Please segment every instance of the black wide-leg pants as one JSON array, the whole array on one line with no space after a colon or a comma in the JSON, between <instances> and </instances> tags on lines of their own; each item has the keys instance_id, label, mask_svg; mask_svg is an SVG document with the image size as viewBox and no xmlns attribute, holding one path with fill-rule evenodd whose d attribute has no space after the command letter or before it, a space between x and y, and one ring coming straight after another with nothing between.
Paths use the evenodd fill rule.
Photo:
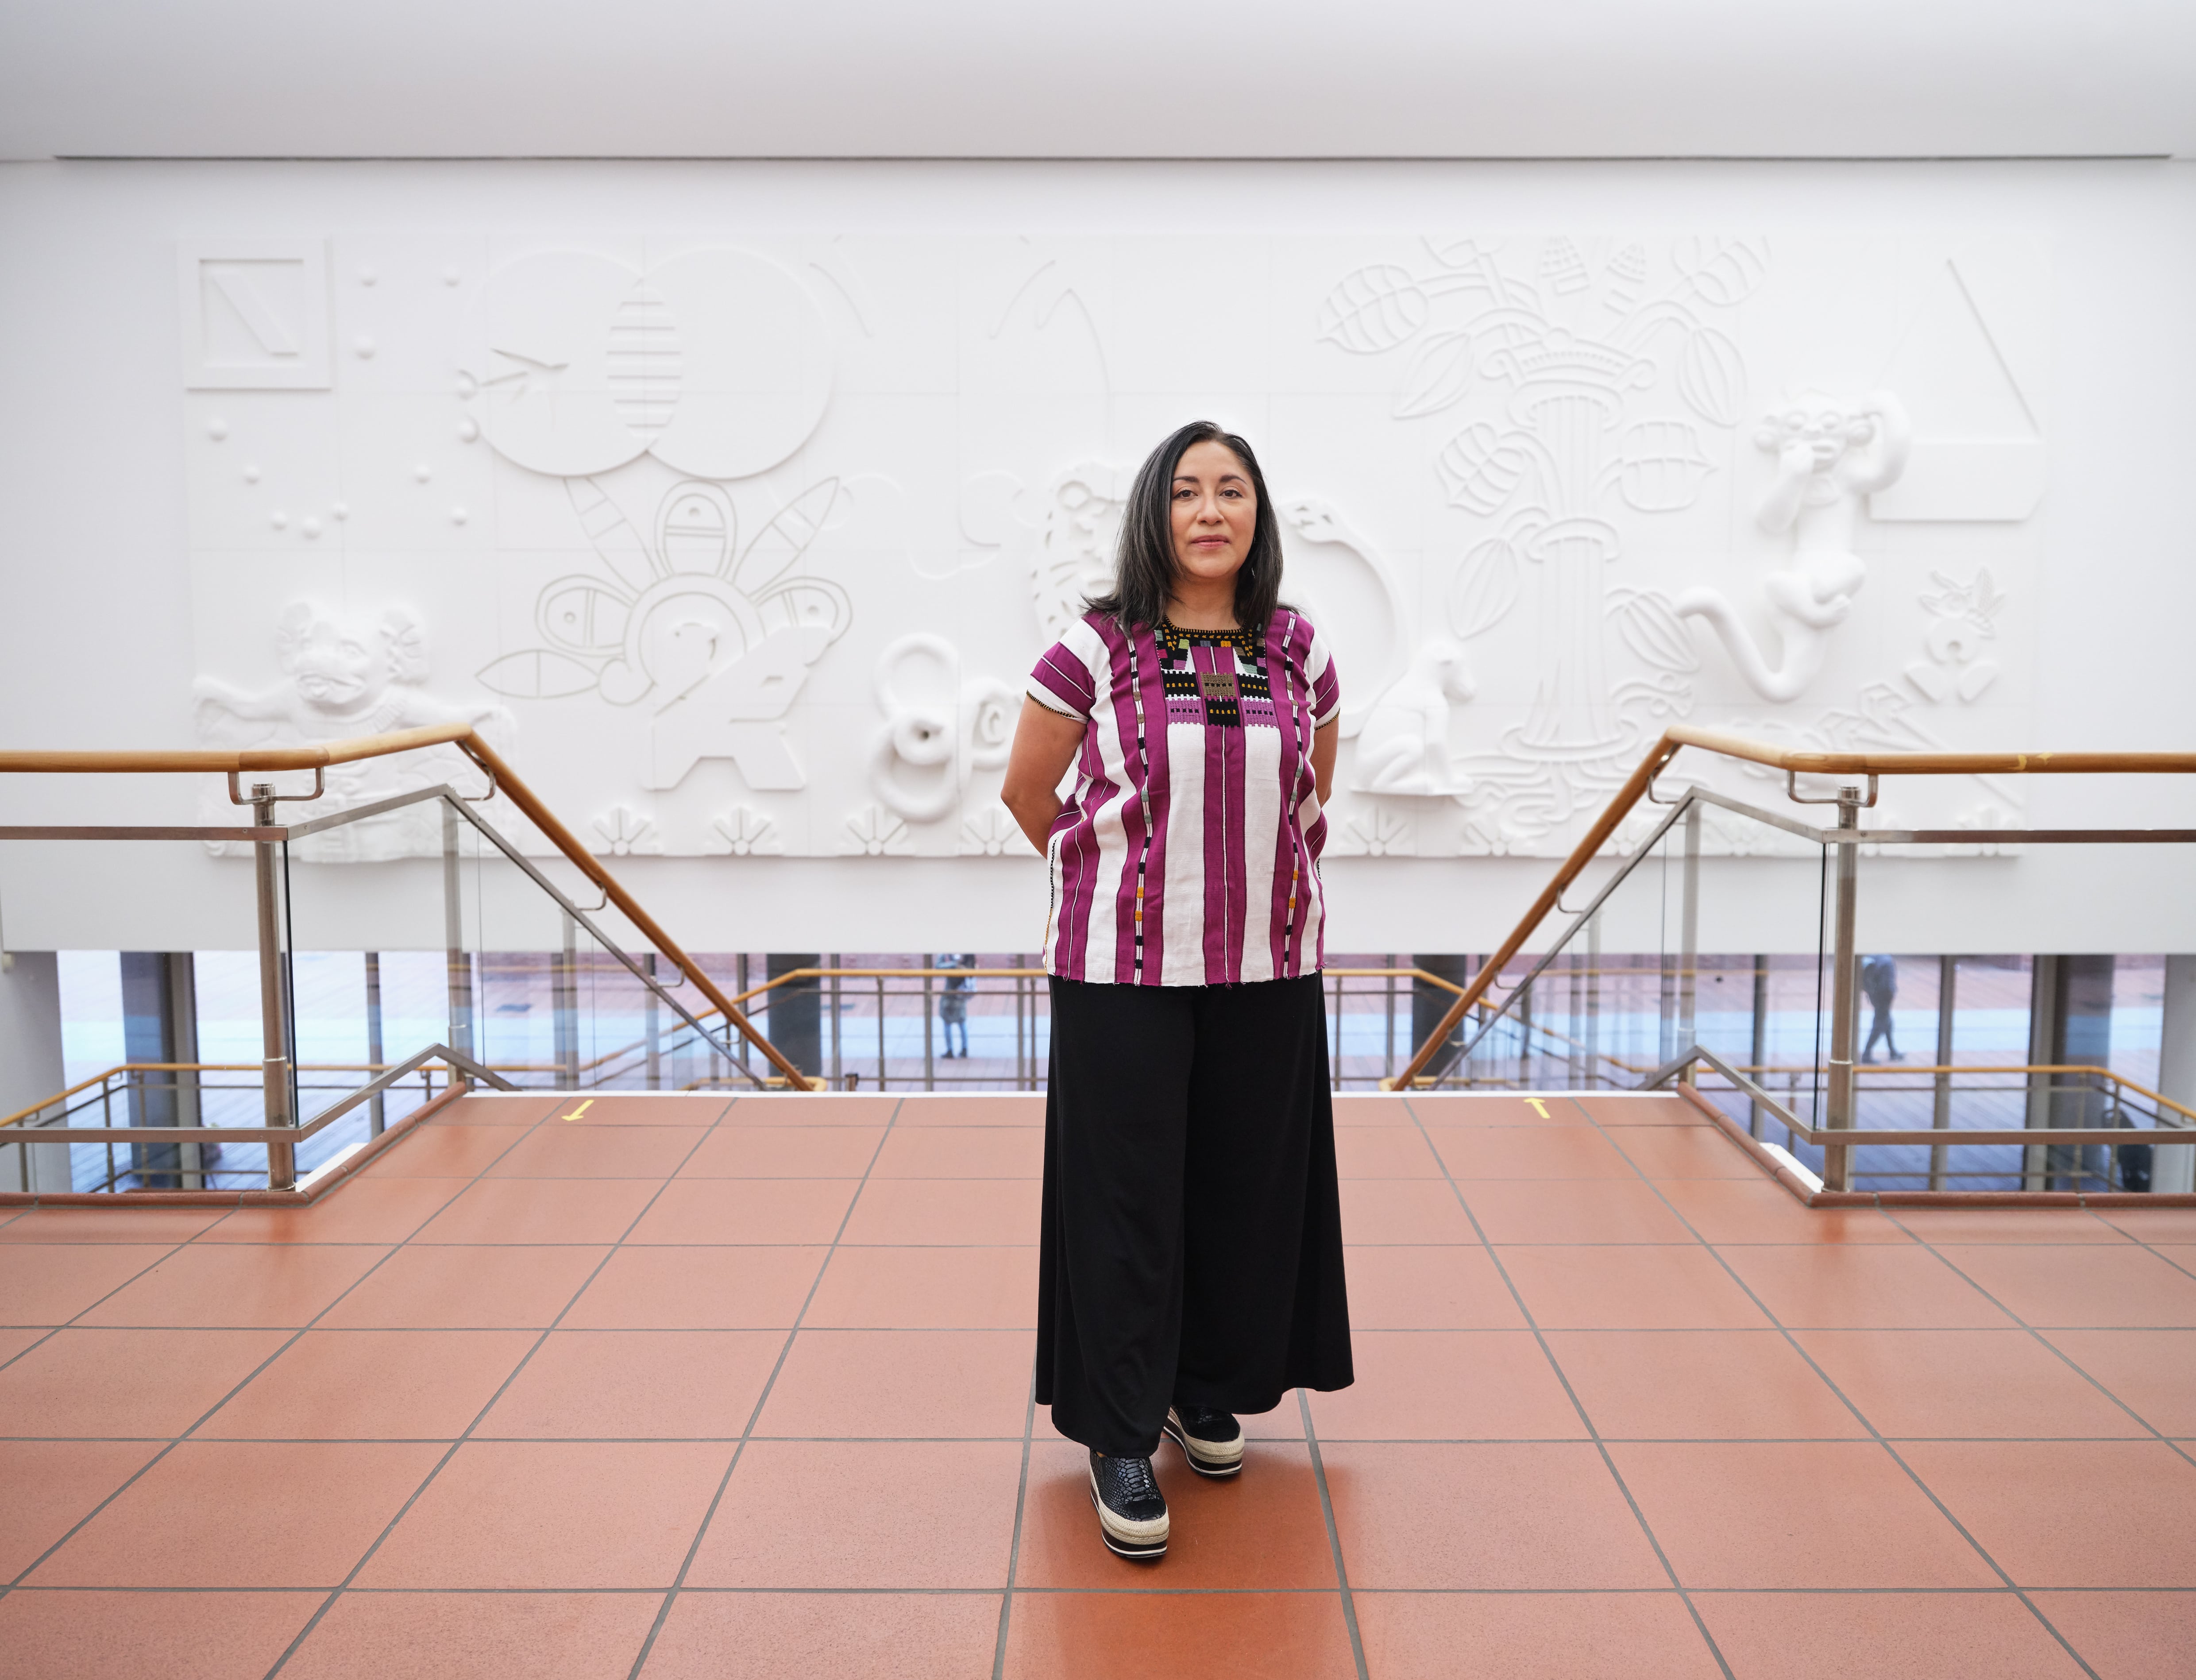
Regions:
<instances>
[{"instance_id":1,"label":"black wide-leg pants","mask_svg":"<svg viewBox=\"0 0 2196 1680\"><path fill-rule=\"evenodd\" d=\"M1271 1411L1290 1388L1339 1389L1353 1381L1321 980L1317 975L1236 985L1153 987L1052 979L1049 1079L1043 1173L1036 1392L1062 1434L1108 1456L1149 1456L1171 1402L1252 1414Z\"/></svg>"}]
</instances>

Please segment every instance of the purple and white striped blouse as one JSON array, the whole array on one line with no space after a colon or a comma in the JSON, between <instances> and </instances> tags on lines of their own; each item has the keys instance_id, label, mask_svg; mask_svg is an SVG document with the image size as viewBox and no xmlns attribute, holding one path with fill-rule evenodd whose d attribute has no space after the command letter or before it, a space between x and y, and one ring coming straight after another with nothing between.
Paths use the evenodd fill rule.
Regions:
<instances>
[{"instance_id":1,"label":"purple and white striped blouse","mask_svg":"<svg viewBox=\"0 0 2196 1680\"><path fill-rule=\"evenodd\" d=\"M1189 985L1262 981L1318 972L1323 958L1324 905L1317 863L1326 832L1311 764L1313 730L1339 713L1339 678L1324 640L1303 616L1285 607L1274 612L1262 641L1249 632L1124 631L1110 616L1089 613L1037 662L1026 691L1044 707L1086 722L1074 791L1051 827L1048 847L1051 898L1044 948L1048 971L1069 979L1147 985Z\"/></svg>"}]
</instances>

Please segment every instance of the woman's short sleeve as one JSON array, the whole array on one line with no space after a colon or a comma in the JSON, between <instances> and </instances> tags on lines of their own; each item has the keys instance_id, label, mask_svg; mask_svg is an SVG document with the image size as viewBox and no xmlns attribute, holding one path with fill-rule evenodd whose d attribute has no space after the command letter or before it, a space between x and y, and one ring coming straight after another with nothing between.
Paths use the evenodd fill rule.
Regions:
<instances>
[{"instance_id":1,"label":"woman's short sleeve","mask_svg":"<svg viewBox=\"0 0 2196 1680\"><path fill-rule=\"evenodd\" d=\"M1304 670L1310 686L1315 727L1325 726L1338 716L1341 707L1341 691L1338 673L1330 649L1322 635L1315 627Z\"/></svg>"},{"instance_id":2,"label":"woman's short sleeve","mask_svg":"<svg viewBox=\"0 0 2196 1680\"><path fill-rule=\"evenodd\" d=\"M1096 701L1096 685L1087 661L1064 640L1053 645L1037 661L1026 684L1028 696L1051 711L1088 722Z\"/></svg>"}]
</instances>

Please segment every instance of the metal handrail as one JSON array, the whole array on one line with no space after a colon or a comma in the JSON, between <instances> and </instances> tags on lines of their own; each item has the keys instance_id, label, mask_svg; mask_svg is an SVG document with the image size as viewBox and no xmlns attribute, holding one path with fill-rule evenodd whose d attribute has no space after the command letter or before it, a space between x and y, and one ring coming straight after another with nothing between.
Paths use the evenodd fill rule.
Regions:
<instances>
[{"instance_id":1,"label":"metal handrail","mask_svg":"<svg viewBox=\"0 0 2196 1680\"><path fill-rule=\"evenodd\" d=\"M101 1126L94 1128L18 1128L14 1135L0 1140L0 1143L31 1144L129 1140L172 1142L301 1142L375 1095L384 1093L407 1076L434 1064L503 1090L514 1091L520 1088L468 1055L438 1043L428 1046L322 1109L310 1119L296 1125L246 1127L217 1126ZM21 1116L10 1117L10 1125Z\"/></svg>"},{"instance_id":2,"label":"metal handrail","mask_svg":"<svg viewBox=\"0 0 2196 1680\"><path fill-rule=\"evenodd\" d=\"M1473 1005L1558 904L1563 893L1584 871L1678 753L1687 747L1785 771L1788 776L1974 774L2196 774L2196 753L1826 753L1794 750L1689 725L1673 725L1666 730L1594 821L1500 946L1467 985L1393 1083L1398 1089L1410 1087ZM1985 838L2072 840L2083 836L2064 830L2026 834L1960 831L1956 838L1968 841ZM1847 846L1881 836L1858 833L1846 807L1858 804L1858 789L1854 796L1849 802L1841 794L1841 828L1851 839L1836 844ZM1656 831L1658 839L1694 798L1690 789ZM1639 847L1616 875L1621 881L1651 846L1651 840ZM1763 815L1780 828L1794 826L1789 820ZM1734 803L1715 795L1712 802L1730 807ZM1596 905L1617 882L1612 881L1596 899ZM2135 839L2139 831L2112 837ZM2172 838L2196 838L2174 832Z\"/></svg>"},{"instance_id":3,"label":"metal handrail","mask_svg":"<svg viewBox=\"0 0 2196 1680\"><path fill-rule=\"evenodd\" d=\"M749 1023L741 1012L470 725L452 724L332 742L317 747L170 752L47 751L0 752L0 773L220 773L234 778L240 774L313 770L441 745L455 746L489 776L493 790L502 793L563 856L595 885L656 950L678 967L796 1091L817 1088ZM271 804L265 804L255 828L235 835L263 846L274 841ZM42 833L38 837L123 837L119 831L83 831L76 836ZM402 803L402 800L358 809L358 816ZM172 837L165 831L132 835L136 838Z\"/></svg>"},{"instance_id":4,"label":"metal handrail","mask_svg":"<svg viewBox=\"0 0 2196 1680\"><path fill-rule=\"evenodd\" d=\"M1761 1104L1798 1140L1812 1145L1833 1146L1970 1145L2031 1146L2056 1143L2098 1144L2115 1138L2128 1141L2129 1129L2043 1127L2013 1129L1848 1129L1816 1125L1801 1118L1719 1056L1697 1042L1647 1076L1638 1088L1649 1090L1664 1088L1697 1062L1708 1065L1751 1100ZM2168 1105L2189 1119L2186 1124L2135 1129L2143 1142L2169 1146L2196 1146L2196 1117L2177 1105ZM2037 1067L2034 1071L2106 1073L2093 1068Z\"/></svg>"}]
</instances>

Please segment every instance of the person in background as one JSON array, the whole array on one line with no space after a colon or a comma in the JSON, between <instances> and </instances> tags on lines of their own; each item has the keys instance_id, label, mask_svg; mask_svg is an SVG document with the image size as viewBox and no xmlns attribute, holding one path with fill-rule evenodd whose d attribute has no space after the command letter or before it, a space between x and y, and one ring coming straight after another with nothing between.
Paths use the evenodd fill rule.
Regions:
<instances>
[{"instance_id":1,"label":"person in background","mask_svg":"<svg viewBox=\"0 0 2196 1680\"><path fill-rule=\"evenodd\" d=\"M1059 1432L1089 1449L1089 1491L1107 1549L1149 1561L1166 1551L1170 1521L1151 1456L1170 1439L1198 1475L1229 1478L1243 1468L1245 1440L1236 1414L1270 1412L1291 1388L1338 1389L1353 1381L1322 986L1324 895L1318 868L1339 730L1340 681L1323 638L1282 596L1280 524L1250 446L1213 424L1182 427L1144 461L1124 509L1114 585L1042 656L1032 675L1001 798L1049 864L1050 1029L1035 1393ZM1072 765L1071 797L1056 792Z\"/></svg>"},{"instance_id":2,"label":"person in background","mask_svg":"<svg viewBox=\"0 0 2196 1680\"><path fill-rule=\"evenodd\" d=\"M1896 958L1884 954L1865 956L1860 968L1860 985L1873 1010L1871 1025L1860 1060L1864 1063L1874 1062L1873 1050L1880 1036L1884 1041L1890 1062L1903 1062L1904 1057L1896 1048L1893 1031L1893 1006L1898 991Z\"/></svg>"},{"instance_id":3,"label":"person in background","mask_svg":"<svg viewBox=\"0 0 2196 1680\"><path fill-rule=\"evenodd\" d=\"M974 975L962 973L951 974L942 982L939 1008L945 1045L944 1058L955 1058L954 1038L956 1027L960 1039L959 1059L968 1059L967 1019L968 996L974 988ZM976 961L972 954L942 954L938 960L938 967L947 970L964 970L974 967Z\"/></svg>"}]
</instances>

